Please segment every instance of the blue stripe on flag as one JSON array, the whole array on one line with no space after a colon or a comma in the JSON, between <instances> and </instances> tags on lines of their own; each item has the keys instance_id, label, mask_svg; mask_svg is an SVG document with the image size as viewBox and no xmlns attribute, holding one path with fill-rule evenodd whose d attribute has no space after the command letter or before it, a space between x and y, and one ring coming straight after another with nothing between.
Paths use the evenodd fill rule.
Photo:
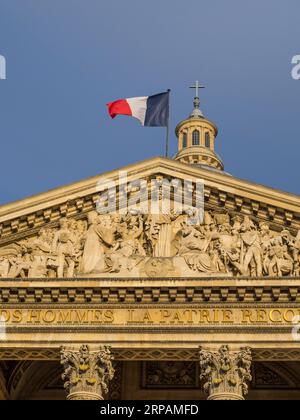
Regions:
<instances>
[{"instance_id":1,"label":"blue stripe on flag","mask_svg":"<svg viewBox=\"0 0 300 420\"><path fill-rule=\"evenodd\" d=\"M163 93L148 97L147 104L147 109L146 114L145 121L144 125L150 127L167 127L169 118L169 92Z\"/></svg>"}]
</instances>

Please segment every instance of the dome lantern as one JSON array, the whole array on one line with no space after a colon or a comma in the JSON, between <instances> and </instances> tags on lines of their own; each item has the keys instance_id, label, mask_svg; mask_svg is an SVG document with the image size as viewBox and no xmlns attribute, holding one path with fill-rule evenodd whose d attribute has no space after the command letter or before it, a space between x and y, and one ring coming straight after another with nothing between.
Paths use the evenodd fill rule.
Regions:
<instances>
[{"instance_id":1,"label":"dome lantern","mask_svg":"<svg viewBox=\"0 0 300 420\"><path fill-rule=\"evenodd\" d=\"M190 87L196 90L196 95L194 99L194 110L187 119L179 123L176 128L176 135L178 139L178 152L174 159L184 163L195 165L200 165L206 167L210 167L219 170L224 170L224 166L222 160L215 152L215 141L218 134L218 129L215 124L205 118L200 108L199 89L204 88L197 81L195 86Z\"/></svg>"}]
</instances>

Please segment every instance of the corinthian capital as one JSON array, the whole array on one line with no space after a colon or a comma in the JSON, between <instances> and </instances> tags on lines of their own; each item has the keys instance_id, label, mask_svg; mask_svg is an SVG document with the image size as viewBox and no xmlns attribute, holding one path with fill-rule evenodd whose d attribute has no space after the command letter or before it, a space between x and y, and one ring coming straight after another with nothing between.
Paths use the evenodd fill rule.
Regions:
<instances>
[{"instance_id":1,"label":"corinthian capital","mask_svg":"<svg viewBox=\"0 0 300 420\"><path fill-rule=\"evenodd\" d=\"M103 347L96 351L91 351L87 345L83 345L79 350L68 349L64 348L61 349L61 363L64 367L64 371L62 378L65 383L65 388L68 393L67 400L102 400L104 395L108 392L108 384L112 379L114 375L114 370L112 366L112 356L109 347Z\"/></svg>"},{"instance_id":2,"label":"corinthian capital","mask_svg":"<svg viewBox=\"0 0 300 420\"><path fill-rule=\"evenodd\" d=\"M250 348L245 348L238 352L230 352L228 346L222 346L218 352L211 352L200 349L200 379L206 381L204 387L205 391L209 394L209 400L243 400L245 395L248 393L248 387L247 382L252 380L251 373L252 356Z\"/></svg>"}]
</instances>

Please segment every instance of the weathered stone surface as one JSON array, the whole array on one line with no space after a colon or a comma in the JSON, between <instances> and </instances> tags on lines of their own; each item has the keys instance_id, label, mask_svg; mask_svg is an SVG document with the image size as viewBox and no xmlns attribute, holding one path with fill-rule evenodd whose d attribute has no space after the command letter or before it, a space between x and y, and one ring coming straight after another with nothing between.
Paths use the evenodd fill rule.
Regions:
<instances>
[{"instance_id":1,"label":"weathered stone surface","mask_svg":"<svg viewBox=\"0 0 300 420\"><path fill-rule=\"evenodd\" d=\"M104 399L104 395L108 393L108 385L114 375L114 370L112 364L112 356L110 351L106 346L96 351L91 351L87 345L84 345L78 350L62 348L61 353L61 364L63 365L64 371L62 378L65 383L65 388L68 393L67 399L72 400L100 400Z\"/></svg>"},{"instance_id":2,"label":"weathered stone surface","mask_svg":"<svg viewBox=\"0 0 300 420\"><path fill-rule=\"evenodd\" d=\"M100 215L95 210L87 215L87 219L79 220L62 218L58 228L42 228L37 236L0 248L0 275L4 278L67 278L87 276L102 277L116 276L123 277L175 277L240 276L267 277L298 276L300 272L300 233L295 237L286 228L280 232L272 231L266 222L257 223L247 216L231 216L230 214L207 211L202 224L196 225L190 224L188 215L155 216L129 213L125 215L114 214Z\"/></svg>"},{"instance_id":3,"label":"weathered stone surface","mask_svg":"<svg viewBox=\"0 0 300 420\"><path fill-rule=\"evenodd\" d=\"M218 352L212 352L201 349L199 354L200 358L200 371L201 369L200 379L205 381L204 389L209 395L209 400L243 400L245 395L248 393L248 382L252 380L251 371L252 357L250 348L243 349L239 352L230 352L228 346L222 346Z\"/></svg>"}]
</instances>

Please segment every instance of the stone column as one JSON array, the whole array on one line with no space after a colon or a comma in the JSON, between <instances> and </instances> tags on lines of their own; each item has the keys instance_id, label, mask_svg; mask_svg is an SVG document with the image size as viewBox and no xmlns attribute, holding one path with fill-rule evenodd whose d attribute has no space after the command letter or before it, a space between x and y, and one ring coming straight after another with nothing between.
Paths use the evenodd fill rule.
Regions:
<instances>
[{"instance_id":1,"label":"stone column","mask_svg":"<svg viewBox=\"0 0 300 420\"><path fill-rule=\"evenodd\" d=\"M200 358L200 379L205 381L204 389L209 395L208 400L244 400L244 396L248 393L248 387L247 382L252 380L251 373L252 356L250 348L245 348L238 352L230 352L228 346L222 346L218 352L212 352L201 349L199 354Z\"/></svg>"},{"instance_id":2,"label":"stone column","mask_svg":"<svg viewBox=\"0 0 300 420\"><path fill-rule=\"evenodd\" d=\"M112 356L109 347L103 347L96 351L91 351L87 345L84 345L78 350L62 348L61 353L61 363L64 367L64 371L62 378L65 384L64 386L68 393L67 400L103 400L105 395L108 391L108 385L114 375L114 370L112 366Z\"/></svg>"}]
</instances>

